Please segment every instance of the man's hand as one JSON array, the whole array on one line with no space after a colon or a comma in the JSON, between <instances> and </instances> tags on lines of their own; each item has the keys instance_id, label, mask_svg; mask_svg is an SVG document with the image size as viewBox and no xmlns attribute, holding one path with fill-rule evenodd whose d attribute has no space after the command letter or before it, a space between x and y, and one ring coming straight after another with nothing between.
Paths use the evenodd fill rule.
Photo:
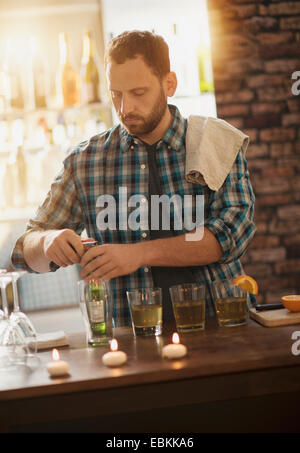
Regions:
<instances>
[{"instance_id":1,"label":"man's hand","mask_svg":"<svg viewBox=\"0 0 300 453\"><path fill-rule=\"evenodd\" d=\"M83 256L80 262L80 264L83 268L80 274L82 279L93 279L105 281L110 279L129 274L137 270L141 265L141 258L138 247L137 249L138 244L105 244L103 245L95 246L89 249Z\"/></svg>"},{"instance_id":2,"label":"man's hand","mask_svg":"<svg viewBox=\"0 0 300 453\"><path fill-rule=\"evenodd\" d=\"M83 255L85 250L81 240L80 236L76 234L73 230L67 229L62 230L52 230L48 232L44 235L43 242L43 250L46 257L51 261L62 267L66 267L80 262L80 260Z\"/></svg>"}]
</instances>

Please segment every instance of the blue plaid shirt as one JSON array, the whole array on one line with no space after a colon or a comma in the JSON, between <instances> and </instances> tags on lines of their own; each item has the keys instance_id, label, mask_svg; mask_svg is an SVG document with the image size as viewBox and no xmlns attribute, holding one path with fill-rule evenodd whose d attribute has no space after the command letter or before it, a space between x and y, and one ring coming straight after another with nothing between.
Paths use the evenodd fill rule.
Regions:
<instances>
[{"instance_id":1,"label":"blue plaid shirt","mask_svg":"<svg viewBox=\"0 0 300 453\"><path fill-rule=\"evenodd\" d=\"M31 272L23 257L23 242L25 234L34 230L61 229L70 228L80 235L85 228L89 237L93 237L101 243L132 243L148 240L150 234L148 230L114 229L99 230L97 223L97 215L105 208L97 207L97 200L100 195L111 194L118 203L119 187L126 187L128 198L136 193L148 197L149 181L148 155L144 144L138 139L130 135L120 124L103 133L79 144L66 158L62 169L54 181L44 202L39 208L35 217L29 220L25 233L18 239L12 254L12 263L17 268L24 268ZM206 307L208 316L214 313L211 291L211 283L221 279L229 279L244 273L239 259L244 253L255 232L253 217L254 211L254 195L249 178L246 161L240 149L235 162L222 187L217 191L212 191L208 187L187 182L185 178L185 139L187 127L187 120L183 118L176 107L169 105L173 118L173 123L165 135L157 144L157 161L163 192L170 197L175 194L184 195L204 195L204 225L214 234L221 246L223 255L219 262L203 266L190 267L197 282L206 284L207 290ZM126 294L126 290L153 286L151 267L145 266L129 275L119 277L111 280L111 286L114 298L113 318L116 326L131 324ZM174 234L182 234L188 231L184 230L174 230Z\"/></svg>"}]
</instances>

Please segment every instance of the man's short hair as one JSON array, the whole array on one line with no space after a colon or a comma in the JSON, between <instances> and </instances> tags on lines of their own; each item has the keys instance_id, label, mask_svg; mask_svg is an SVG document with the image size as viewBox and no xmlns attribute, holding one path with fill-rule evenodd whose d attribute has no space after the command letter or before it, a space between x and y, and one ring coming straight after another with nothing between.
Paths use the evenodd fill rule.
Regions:
<instances>
[{"instance_id":1,"label":"man's short hair","mask_svg":"<svg viewBox=\"0 0 300 453\"><path fill-rule=\"evenodd\" d=\"M105 68L111 62L122 64L127 60L136 58L138 56L142 56L146 64L152 69L153 73L161 79L170 72L170 68L169 49L167 44L162 37L148 31L132 30L134 31L126 31L117 36L110 41L106 49L104 59Z\"/></svg>"}]
</instances>

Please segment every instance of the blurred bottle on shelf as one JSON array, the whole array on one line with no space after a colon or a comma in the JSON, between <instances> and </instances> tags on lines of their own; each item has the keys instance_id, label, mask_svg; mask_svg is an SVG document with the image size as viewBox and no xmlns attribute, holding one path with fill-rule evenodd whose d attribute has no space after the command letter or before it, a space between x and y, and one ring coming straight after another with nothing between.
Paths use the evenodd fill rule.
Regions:
<instances>
[{"instance_id":1,"label":"blurred bottle on shelf","mask_svg":"<svg viewBox=\"0 0 300 453\"><path fill-rule=\"evenodd\" d=\"M4 113L9 108L10 98L10 84L8 70L7 63L5 59L1 62L0 60L0 113Z\"/></svg>"},{"instance_id":2,"label":"blurred bottle on shelf","mask_svg":"<svg viewBox=\"0 0 300 453\"><path fill-rule=\"evenodd\" d=\"M11 121L10 128L10 134L8 139L14 148L18 148L18 147L23 145L25 136L26 134L26 125L24 120L21 114L20 116L15 118Z\"/></svg>"},{"instance_id":3,"label":"blurred bottle on shelf","mask_svg":"<svg viewBox=\"0 0 300 453\"><path fill-rule=\"evenodd\" d=\"M10 76L11 96L10 103L12 108L23 109L24 109L24 100L22 84L21 75L21 71L17 64L18 63L12 63L10 71Z\"/></svg>"},{"instance_id":4,"label":"blurred bottle on shelf","mask_svg":"<svg viewBox=\"0 0 300 453\"><path fill-rule=\"evenodd\" d=\"M48 79L45 59L41 53L37 49L33 57L32 67L33 71L34 91L34 100L35 108L39 109L40 108L47 108L48 86Z\"/></svg>"},{"instance_id":5,"label":"blurred bottle on shelf","mask_svg":"<svg viewBox=\"0 0 300 453\"><path fill-rule=\"evenodd\" d=\"M3 190L4 198L6 206L11 207L16 207L21 208L26 207L27 203L27 191L28 187L27 170L27 163L25 154L22 146L19 146L11 152L5 167L5 171L3 177Z\"/></svg>"},{"instance_id":6,"label":"blurred bottle on shelf","mask_svg":"<svg viewBox=\"0 0 300 453\"><path fill-rule=\"evenodd\" d=\"M18 184L16 202L17 207L26 207L27 203L27 191L28 187L27 168L27 164L25 155L23 147L20 145L17 149L16 158L17 178Z\"/></svg>"},{"instance_id":7,"label":"blurred bottle on shelf","mask_svg":"<svg viewBox=\"0 0 300 453\"><path fill-rule=\"evenodd\" d=\"M6 73L10 84L6 85L8 91L7 94L9 101L10 107L18 109L24 109L24 96L23 89L22 76L23 72L20 59L21 55L13 47L10 39L8 38L6 42L6 48L5 52L4 65L6 69Z\"/></svg>"},{"instance_id":8,"label":"blurred bottle on shelf","mask_svg":"<svg viewBox=\"0 0 300 453\"><path fill-rule=\"evenodd\" d=\"M98 66L97 61L94 38L92 32L89 30L84 33L83 40L83 47L80 73L81 77L81 103L84 104L99 102L101 101L100 92L100 79Z\"/></svg>"},{"instance_id":9,"label":"blurred bottle on shelf","mask_svg":"<svg viewBox=\"0 0 300 453\"><path fill-rule=\"evenodd\" d=\"M6 148L6 143L8 138L9 132L9 122L4 119L0 119L0 151L5 148Z\"/></svg>"},{"instance_id":10,"label":"blurred bottle on shelf","mask_svg":"<svg viewBox=\"0 0 300 453\"><path fill-rule=\"evenodd\" d=\"M47 121L45 117L40 117L35 121L34 122L34 128L31 139L31 146L35 149L40 149L44 147L49 143L50 139L50 132Z\"/></svg>"},{"instance_id":11,"label":"blurred bottle on shelf","mask_svg":"<svg viewBox=\"0 0 300 453\"><path fill-rule=\"evenodd\" d=\"M79 76L70 63L69 58L68 46L67 37L65 33L59 33L59 67L57 79L57 90L58 102L60 107L69 107L76 106L79 102Z\"/></svg>"},{"instance_id":12,"label":"blurred bottle on shelf","mask_svg":"<svg viewBox=\"0 0 300 453\"><path fill-rule=\"evenodd\" d=\"M17 179L16 177L15 154L11 153L5 165L4 175L2 180L3 192L5 206L9 207L13 207L15 203L14 202L15 199L16 187L15 187Z\"/></svg>"},{"instance_id":13,"label":"blurred bottle on shelf","mask_svg":"<svg viewBox=\"0 0 300 453\"><path fill-rule=\"evenodd\" d=\"M63 147L63 146L67 139L66 130L66 122L63 114L61 113L59 114L58 114L55 126L53 127L52 134L53 143L58 146Z\"/></svg>"},{"instance_id":14,"label":"blurred bottle on shelf","mask_svg":"<svg viewBox=\"0 0 300 453\"><path fill-rule=\"evenodd\" d=\"M214 93L213 75L211 57L210 47L206 45L200 45L197 52L198 56L198 67L200 83L200 93Z\"/></svg>"}]
</instances>

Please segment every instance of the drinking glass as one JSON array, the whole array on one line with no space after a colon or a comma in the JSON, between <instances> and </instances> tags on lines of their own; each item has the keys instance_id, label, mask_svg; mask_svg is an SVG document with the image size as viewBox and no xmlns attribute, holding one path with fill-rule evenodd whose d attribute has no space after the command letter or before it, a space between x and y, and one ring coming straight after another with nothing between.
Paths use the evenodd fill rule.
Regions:
<instances>
[{"instance_id":1,"label":"drinking glass","mask_svg":"<svg viewBox=\"0 0 300 453\"><path fill-rule=\"evenodd\" d=\"M1 321L0 328L0 364L1 368L11 365L22 365L26 364L28 351L25 338L21 329L14 320L10 319L6 294L7 285L12 282L11 276L7 273L0 273L0 280L2 303L4 317Z\"/></svg>"},{"instance_id":2,"label":"drinking glass","mask_svg":"<svg viewBox=\"0 0 300 453\"><path fill-rule=\"evenodd\" d=\"M96 281L92 280L87 283L84 281L78 281L78 287L80 308L82 313L86 330L87 339L87 343L92 346L99 346L108 344L113 337L112 326L112 298L109 282L99 283Z\"/></svg>"},{"instance_id":3,"label":"drinking glass","mask_svg":"<svg viewBox=\"0 0 300 453\"><path fill-rule=\"evenodd\" d=\"M0 308L0 325L1 323L1 319L2 321L5 317L4 311ZM1 274L5 274L7 273L6 269L0 269L0 276ZM3 299L2 301L2 308L3 306Z\"/></svg>"},{"instance_id":4,"label":"drinking glass","mask_svg":"<svg viewBox=\"0 0 300 453\"><path fill-rule=\"evenodd\" d=\"M7 271L3 269L0 269L0 278L1 296L2 304L0 326L0 338L2 338L2 334L7 327L8 327L9 321L9 315L7 298L6 293L6 288L11 281L11 279L7 273Z\"/></svg>"},{"instance_id":5,"label":"drinking glass","mask_svg":"<svg viewBox=\"0 0 300 453\"><path fill-rule=\"evenodd\" d=\"M243 289L234 284L233 280L227 279L229 280L223 280L216 282L212 285L212 290L219 326L224 326L229 327L243 325L247 323L248 305L248 293Z\"/></svg>"},{"instance_id":6,"label":"drinking glass","mask_svg":"<svg viewBox=\"0 0 300 453\"><path fill-rule=\"evenodd\" d=\"M179 332L188 332L202 330L205 328L205 287L206 286L194 283L185 283L177 285L169 287L177 329Z\"/></svg>"},{"instance_id":7,"label":"drinking glass","mask_svg":"<svg viewBox=\"0 0 300 453\"><path fill-rule=\"evenodd\" d=\"M162 288L144 288L140 289L127 291L127 297L129 305L134 335L139 336L161 335L162 331Z\"/></svg>"},{"instance_id":8,"label":"drinking glass","mask_svg":"<svg viewBox=\"0 0 300 453\"><path fill-rule=\"evenodd\" d=\"M0 311L0 324L1 326L1 322L5 317L4 312L1 308Z\"/></svg>"},{"instance_id":9,"label":"drinking glass","mask_svg":"<svg viewBox=\"0 0 300 453\"><path fill-rule=\"evenodd\" d=\"M28 273L25 271L17 271L15 272L10 272L8 275L12 277L13 298L14 306L13 311L10 316L10 319L16 323L21 329L26 340L27 345L33 352L33 354L28 353L30 356L37 353L37 335L34 327L27 315L20 310L19 299L18 287L17 283L20 277Z\"/></svg>"}]
</instances>

